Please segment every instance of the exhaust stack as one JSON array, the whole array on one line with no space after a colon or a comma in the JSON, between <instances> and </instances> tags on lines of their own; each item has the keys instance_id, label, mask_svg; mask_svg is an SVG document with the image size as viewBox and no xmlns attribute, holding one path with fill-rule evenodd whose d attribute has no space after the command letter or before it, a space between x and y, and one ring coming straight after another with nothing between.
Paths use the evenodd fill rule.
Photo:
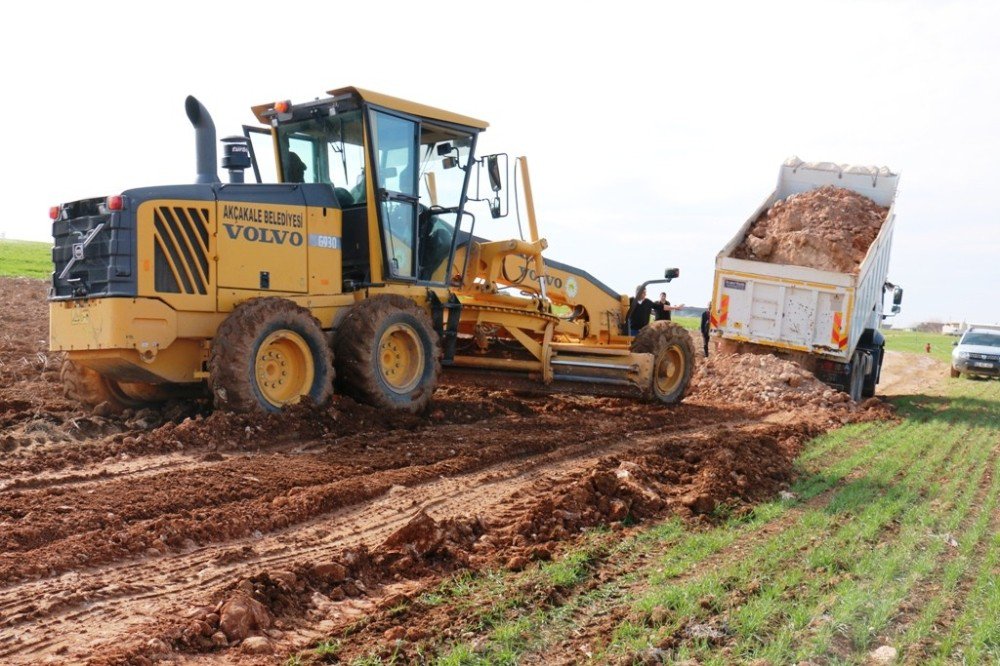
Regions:
<instances>
[{"instance_id":1,"label":"exhaust stack","mask_svg":"<svg viewBox=\"0 0 1000 666\"><path fill-rule=\"evenodd\" d=\"M211 184L220 182L216 168L216 132L214 123L207 109L194 96L187 96L185 103L185 109L188 117L195 129L196 135L197 176L195 182L201 184Z\"/></svg>"}]
</instances>

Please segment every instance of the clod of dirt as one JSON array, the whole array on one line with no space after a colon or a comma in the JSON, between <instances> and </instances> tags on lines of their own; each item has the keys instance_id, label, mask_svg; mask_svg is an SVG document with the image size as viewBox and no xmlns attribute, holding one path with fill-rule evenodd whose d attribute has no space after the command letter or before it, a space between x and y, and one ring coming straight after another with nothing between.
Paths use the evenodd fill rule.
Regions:
<instances>
[{"instance_id":1,"label":"clod of dirt","mask_svg":"<svg viewBox=\"0 0 1000 666\"><path fill-rule=\"evenodd\" d=\"M885 220L888 210L864 196L850 190L833 186L825 186L808 192L795 194L777 202L753 223L743 241L733 253L734 258L807 267L838 272L856 272Z\"/></svg>"},{"instance_id":2,"label":"clod of dirt","mask_svg":"<svg viewBox=\"0 0 1000 666\"><path fill-rule=\"evenodd\" d=\"M256 631L262 631L270 627L273 620L266 607L243 591L237 590L222 605L219 612L219 628L229 641L242 641Z\"/></svg>"},{"instance_id":3,"label":"clod of dirt","mask_svg":"<svg viewBox=\"0 0 1000 666\"><path fill-rule=\"evenodd\" d=\"M338 562L326 562L314 566L313 571L315 575L330 582L341 582L346 579L348 572L347 567Z\"/></svg>"},{"instance_id":4,"label":"clod of dirt","mask_svg":"<svg viewBox=\"0 0 1000 666\"><path fill-rule=\"evenodd\" d=\"M448 570L455 566L468 564L470 548L486 529L478 517L464 520L452 519L438 522L421 510L405 525L388 537L379 547L375 565L397 575L414 575L431 568L439 571Z\"/></svg>"},{"instance_id":5,"label":"clod of dirt","mask_svg":"<svg viewBox=\"0 0 1000 666\"><path fill-rule=\"evenodd\" d=\"M395 626L385 631L384 634L385 639L389 641L395 641L404 639L406 632L404 628L399 626Z\"/></svg>"},{"instance_id":6,"label":"clod of dirt","mask_svg":"<svg viewBox=\"0 0 1000 666\"><path fill-rule=\"evenodd\" d=\"M242 652L250 654L272 654L274 650L273 646L270 640L264 637L258 636L253 636L245 639L242 643L240 648Z\"/></svg>"},{"instance_id":7,"label":"clod of dirt","mask_svg":"<svg viewBox=\"0 0 1000 666\"><path fill-rule=\"evenodd\" d=\"M875 665L882 665L895 663L898 653L896 649L890 646L883 645L870 653L868 657L869 663Z\"/></svg>"}]
</instances>

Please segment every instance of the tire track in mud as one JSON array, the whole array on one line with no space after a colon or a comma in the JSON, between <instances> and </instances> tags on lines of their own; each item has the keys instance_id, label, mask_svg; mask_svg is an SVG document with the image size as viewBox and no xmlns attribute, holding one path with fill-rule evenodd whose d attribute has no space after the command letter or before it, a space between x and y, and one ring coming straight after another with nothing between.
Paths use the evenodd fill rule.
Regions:
<instances>
[{"instance_id":1,"label":"tire track in mud","mask_svg":"<svg viewBox=\"0 0 1000 666\"><path fill-rule=\"evenodd\" d=\"M170 556L155 556L136 561L19 584L0 591L0 635L15 636L14 640L0 640L0 658L34 660L79 649L81 637L87 637L87 650L95 647L93 641L110 642L161 616L176 613L206 597L209 590L252 569L278 570L308 555L309 560L318 561L358 545L375 546L423 510L436 520L469 515L470 511L494 514L501 523L513 495L530 497L545 494L539 490L571 477L597 459L660 440L664 436L654 431L632 441L618 440L596 451L585 443L510 462L503 462L475 472L436 478L411 487L393 484L373 501L342 508L290 528L255 538L251 537L206 546ZM719 429L718 423L684 430L686 437ZM144 581L125 585L116 581Z\"/></svg>"},{"instance_id":2,"label":"tire track in mud","mask_svg":"<svg viewBox=\"0 0 1000 666\"><path fill-rule=\"evenodd\" d=\"M124 559L149 550L190 547L188 540L203 544L282 528L357 501L373 498L392 485L410 484L445 474L455 474L524 455L535 455L562 447L564 438L552 416L544 415L530 422L494 422L493 427L441 426L419 432L386 432L374 443L370 436L343 438L319 454L241 457L146 477L138 488L133 478L118 479L77 487L6 492L0 495L0 517L6 517L0 566L0 582L27 576L53 576L73 568ZM599 413L580 423L576 436L592 442L621 436L621 425ZM698 418L704 410L693 408L681 415L668 411L668 424ZM372 474L381 471L391 472L383 481ZM648 422L636 424L637 429L653 427Z\"/></svg>"}]
</instances>

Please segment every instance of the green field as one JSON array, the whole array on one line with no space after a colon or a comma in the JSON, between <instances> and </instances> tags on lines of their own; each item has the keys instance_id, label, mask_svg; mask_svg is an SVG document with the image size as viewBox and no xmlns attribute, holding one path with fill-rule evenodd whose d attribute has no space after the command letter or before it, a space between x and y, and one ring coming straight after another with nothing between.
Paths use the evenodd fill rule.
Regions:
<instances>
[{"instance_id":1,"label":"green field","mask_svg":"<svg viewBox=\"0 0 1000 666\"><path fill-rule=\"evenodd\" d=\"M605 664L685 663L706 665L867 664L876 648L898 650L897 664L999 664L1000 654L1000 381L942 380L943 393L898 398L898 420L849 425L810 441L797 462L800 476L788 497L757 505L751 512L705 528L691 528L674 519L650 525L626 538L610 530L591 530L570 552L517 573L501 570L460 574L397 611L404 626L408 612L459 605L451 636L431 639L424 663L451 664L545 663L551 657ZM288 663L323 663L338 652L345 634L292 657ZM375 651L350 663L395 663ZM895 344L917 345L924 337L894 336Z\"/></svg>"},{"instance_id":2,"label":"green field","mask_svg":"<svg viewBox=\"0 0 1000 666\"><path fill-rule=\"evenodd\" d=\"M949 336L941 334L910 331L894 330L890 329L882 331L886 339L886 349L903 352L908 352L916 354L927 355L926 344L932 345L930 355L934 358L950 364L953 345L959 338L955 336Z\"/></svg>"},{"instance_id":3,"label":"green field","mask_svg":"<svg viewBox=\"0 0 1000 666\"><path fill-rule=\"evenodd\" d=\"M0 240L0 276L18 276L40 278L48 278L52 271L51 243L40 242L9 240Z\"/></svg>"},{"instance_id":4,"label":"green field","mask_svg":"<svg viewBox=\"0 0 1000 666\"><path fill-rule=\"evenodd\" d=\"M671 320L688 330L699 331L701 322L700 317L673 316Z\"/></svg>"}]
</instances>

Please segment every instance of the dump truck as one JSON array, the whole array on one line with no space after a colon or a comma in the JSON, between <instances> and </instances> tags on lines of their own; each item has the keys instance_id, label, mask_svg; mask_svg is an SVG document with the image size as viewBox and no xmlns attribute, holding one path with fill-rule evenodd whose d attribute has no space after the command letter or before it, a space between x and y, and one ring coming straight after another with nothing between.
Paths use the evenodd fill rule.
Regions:
<instances>
[{"instance_id":1,"label":"dump truck","mask_svg":"<svg viewBox=\"0 0 1000 666\"><path fill-rule=\"evenodd\" d=\"M116 411L173 398L210 397L217 409L273 412L306 398L321 404L336 390L379 408L417 412L427 407L442 372L466 372L485 382L524 383L550 390L627 394L669 404L682 400L695 364L689 335L676 325L658 321L632 338L625 333L629 300L584 270L543 258L548 244L538 233L527 161L501 153L477 156L477 140L489 124L471 117L355 87L343 87L308 102L275 101L252 107L257 123L221 140L228 183L219 180L216 126L205 106L190 96L184 106L195 131L196 175L193 183L144 187L57 205L50 210L54 238L50 317L50 349L66 353L62 375L67 397ZM511 178L519 178L529 236L491 241L476 226L476 208L488 220L511 215ZM263 166L273 167L277 182L262 182ZM673 280L678 271L669 269L659 281Z\"/></svg>"},{"instance_id":2,"label":"dump truck","mask_svg":"<svg viewBox=\"0 0 1000 666\"><path fill-rule=\"evenodd\" d=\"M903 289L887 280L895 219L894 204L899 176L884 167L863 167L824 163L807 163L792 157L780 167L777 186L716 257L712 300L710 306L710 334L721 340L723 350L771 353L797 362L822 381L849 394L855 400L874 395L882 367L885 340L879 329L884 318L900 312ZM812 267L734 257L755 222L773 206L791 196L831 185L863 195L888 211L881 227L855 271L830 271ZM883 301L887 292L892 294L891 310L885 313Z\"/></svg>"}]
</instances>

